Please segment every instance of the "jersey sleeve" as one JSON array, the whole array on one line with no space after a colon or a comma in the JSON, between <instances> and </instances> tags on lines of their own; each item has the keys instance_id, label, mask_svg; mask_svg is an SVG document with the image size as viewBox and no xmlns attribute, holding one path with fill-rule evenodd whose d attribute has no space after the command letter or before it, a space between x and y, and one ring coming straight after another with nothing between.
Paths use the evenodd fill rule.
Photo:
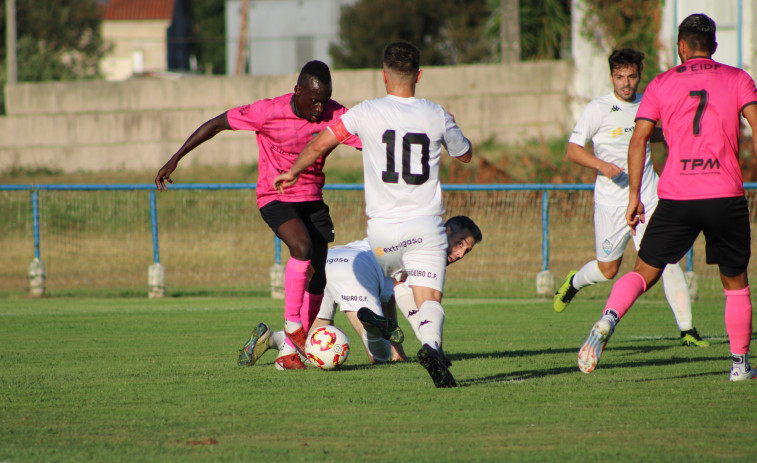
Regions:
<instances>
[{"instance_id":1,"label":"jersey sleeve","mask_svg":"<svg viewBox=\"0 0 757 463\"><path fill-rule=\"evenodd\" d=\"M261 129L266 119L265 115L267 105L265 99L251 104L245 105L228 110L226 113L227 120L232 130L240 130L257 131Z\"/></svg>"},{"instance_id":2,"label":"jersey sleeve","mask_svg":"<svg viewBox=\"0 0 757 463\"><path fill-rule=\"evenodd\" d=\"M456 123L451 115L445 110L443 110L445 119L445 133L442 142L451 157L459 157L467 153L471 148L471 142L463 135L462 131Z\"/></svg>"},{"instance_id":3,"label":"jersey sleeve","mask_svg":"<svg viewBox=\"0 0 757 463\"><path fill-rule=\"evenodd\" d=\"M352 133L345 127L341 117L345 115L349 110L339 104L339 108L335 113L335 115L340 118L333 124L328 127L328 128L336 137L340 143L353 147L360 150L362 149L362 144L360 138Z\"/></svg>"},{"instance_id":4,"label":"jersey sleeve","mask_svg":"<svg viewBox=\"0 0 757 463\"><path fill-rule=\"evenodd\" d=\"M754 81L748 73L743 71L738 74L740 74L740 78L738 90L738 102L739 110L742 111L747 106L751 104L757 104L757 89Z\"/></svg>"},{"instance_id":5,"label":"jersey sleeve","mask_svg":"<svg viewBox=\"0 0 757 463\"><path fill-rule=\"evenodd\" d=\"M647 87L643 94L642 99L636 114L635 120L642 119L655 123L659 121L661 117L659 106L658 95L659 80L656 77Z\"/></svg>"},{"instance_id":6,"label":"jersey sleeve","mask_svg":"<svg viewBox=\"0 0 757 463\"><path fill-rule=\"evenodd\" d=\"M600 122L600 117L597 104L592 101L583 110L573 130L569 139L569 142L580 146L585 147L588 141L594 137L599 130Z\"/></svg>"},{"instance_id":7,"label":"jersey sleeve","mask_svg":"<svg viewBox=\"0 0 757 463\"><path fill-rule=\"evenodd\" d=\"M365 101L348 110L341 116L340 121L345 132L358 137L360 136L359 129L362 118L365 111ZM335 133L338 139L341 137Z\"/></svg>"}]
</instances>

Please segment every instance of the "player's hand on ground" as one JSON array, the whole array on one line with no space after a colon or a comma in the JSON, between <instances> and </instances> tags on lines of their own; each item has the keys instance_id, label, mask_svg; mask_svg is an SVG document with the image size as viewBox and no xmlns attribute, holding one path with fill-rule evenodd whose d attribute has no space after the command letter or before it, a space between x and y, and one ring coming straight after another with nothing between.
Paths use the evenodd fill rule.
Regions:
<instances>
[{"instance_id":1,"label":"player's hand on ground","mask_svg":"<svg viewBox=\"0 0 757 463\"><path fill-rule=\"evenodd\" d=\"M605 162L599 169L602 174L606 177L611 179L614 178L621 173L625 171L625 169L618 166L612 163Z\"/></svg>"},{"instance_id":2,"label":"player's hand on ground","mask_svg":"<svg viewBox=\"0 0 757 463\"><path fill-rule=\"evenodd\" d=\"M635 237L636 231L636 226L640 223L645 223L645 214L644 205L637 199L629 198L629 203L628 208L626 213L626 217L627 223L632 230L632 233Z\"/></svg>"},{"instance_id":3,"label":"player's hand on ground","mask_svg":"<svg viewBox=\"0 0 757 463\"><path fill-rule=\"evenodd\" d=\"M176 165L169 160L159 171L155 179L156 188L160 191L166 191L167 189L165 183L166 180L169 183L174 183L170 178L171 173L176 169Z\"/></svg>"},{"instance_id":4,"label":"player's hand on ground","mask_svg":"<svg viewBox=\"0 0 757 463\"><path fill-rule=\"evenodd\" d=\"M279 194L283 194L285 189L295 184L298 180L298 176L294 175L287 171L287 172L280 174L275 178L273 182L273 186Z\"/></svg>"}]
</instances>

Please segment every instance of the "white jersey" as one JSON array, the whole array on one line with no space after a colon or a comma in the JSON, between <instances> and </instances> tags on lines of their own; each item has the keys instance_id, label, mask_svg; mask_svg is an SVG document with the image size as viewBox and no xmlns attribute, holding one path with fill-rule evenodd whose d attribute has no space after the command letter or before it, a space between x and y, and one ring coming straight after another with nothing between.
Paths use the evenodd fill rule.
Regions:
<instances>
[{"instance_id":1,"label":"white jersey","mask_svg":"<svg viewBox=\"0 0 757 463\"><path fill-rule=\"evenodd\" d=\"M637 94L634 102L630 103L618 98L612 93L593 99L584 109L568 141L583 147L592 139L594 155L601 160L614 164L626 170L611 180L598 172L595 186L594 197L595 203L609 206L628 206L629 187L627 170L628 162L628 148L635 125L635 117L643 95ZM647 143L645 162L641 185L641 203L646 204L657 200L656 194L658 177L653 168L650 155L651 151Z\"/></svg>"},{"instance_id":2,"label":"white jersey","mask_svg":"<svg viewBox=\"0 0 757 463\"><path fill-rule=\"evenodd\" d=\"M441 216L444 212L439 174L439 164L443 145L452 157L458 157L470 151L470 143L464 136L450 114L439 105L424 99L406 98L389 95L382 98L364 101L340 117L345 129L351 134L359 136L363 145L366 214L371 219L401 220L421 216Z\"/></svg>"},{"instance_id":3,"label":"white jersey","mask_svg":"<svg viewBox=\"0 0 757 463\"><path fill-rule=\"evenodd\" d=\"M325 266L327 281L324 297L318 318L333 319L335 305L340 305L341 311L356 311L363 306L380 315L384 314L380 305L389 301L393 295L393 280L386 276L374 257L368 239L364 239L343 245L329 248Z\"/></svg>"}]
</instances>

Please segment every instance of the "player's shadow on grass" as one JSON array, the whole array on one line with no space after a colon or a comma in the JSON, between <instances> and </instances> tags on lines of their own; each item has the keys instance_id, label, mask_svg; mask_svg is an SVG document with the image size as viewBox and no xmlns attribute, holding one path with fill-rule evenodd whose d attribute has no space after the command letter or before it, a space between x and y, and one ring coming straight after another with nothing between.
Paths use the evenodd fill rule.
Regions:
<instances>
[{"instance_id":1,"label":"player's shadow on grass","mask_svg":"<svg viewBox=\"0 0 757 463\"><path fill-rule=\"evenodd\" d=\"M582 345L578 344L574 347L560 348L553 348L526 350L509 350L494 352L460 353L447 353L452 361L495 358L520 357L554 354L577 354ZM645 353L679 347L675 345L640 345L637 340L636 344L623 346L612 346L615 351L632 351L635 353ZM622 341L617 343L622 345Z\"/></svg>"},{"instance_id":2,"label":"player's shadow on grass","mask_svg":"<svg viewBox=\"0 0 757 463\"><path fill-rule=\"evenodd\" d=\"M574 364L553 368L530 370L521 370L474 378L467 379L458 381L459 386L464 387L473 386L481 384L504 382L519 382L553 375L569 373L570 374L579 373L577 366ZM634 368L656 366L664 366L677 365L685 363L700 362L708 362L712 361L712 357L696 357L692 358L676 357L665 359L654 359L639 361L613 362L611 360L607 363L601 365L600 368L604 370L611 370L617 368ZM667 379L699 377L703 376L722 375L722 371L685 375L679 375ZM636 382L657 381L662 378L657 377L645 379L639 378L631 380ZM622 348L614 350L624 350Z\"/></svg>"}]
</instances>

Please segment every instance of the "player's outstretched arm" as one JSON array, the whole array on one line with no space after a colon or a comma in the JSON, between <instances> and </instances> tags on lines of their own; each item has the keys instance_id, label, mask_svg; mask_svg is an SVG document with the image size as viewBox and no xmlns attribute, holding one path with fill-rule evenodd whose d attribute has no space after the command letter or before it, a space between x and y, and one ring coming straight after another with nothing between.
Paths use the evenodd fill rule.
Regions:
<instances>
[{"instance_id":1,"label":"player's outstretched arm","mask_svg":"<svg viewBox=\"0 0 757 463\"><path fill-rule=\"evenodd\" d=\"M174 183L170 178L171 173L175 170L180 160L191 151L198 146L222 131L231 129L226 118L226 113L222 113L214 118L207 121L198 128L185 142L182 146L159 171L155 179L155 183L158 190L165 191L166 189L165 180L169 183Z\"/></svg>"},{"instance_id":2,"label":"player's outstretched arm","mask_svg":"<svg viewBox=\"0 0 757 463\"><path fill-rule=\"evenodd\" d=\"M327 129L322 131L315 137L309 141L293 165L290 170L277 176L273 182L273 186L280 194L284 194L284 189L295 184L300 173L313 164L320 156L336 147L339 143L339 139L329 130Z\"/></svg>"},{"instance_id":3,"label":"player's outstretched arm","mask_svg":"<svg viewBox=\"0 0 757 463\"><path fill-rule=\"evenodd\" d=\"M620 174L624 169L614 164L602 160L596 157L593 153L589 152L586 148L575 143L568 143L566 154L566 159L579 165L600 172L607 178L613 178Z\"/></svg>"}]
</instances>

